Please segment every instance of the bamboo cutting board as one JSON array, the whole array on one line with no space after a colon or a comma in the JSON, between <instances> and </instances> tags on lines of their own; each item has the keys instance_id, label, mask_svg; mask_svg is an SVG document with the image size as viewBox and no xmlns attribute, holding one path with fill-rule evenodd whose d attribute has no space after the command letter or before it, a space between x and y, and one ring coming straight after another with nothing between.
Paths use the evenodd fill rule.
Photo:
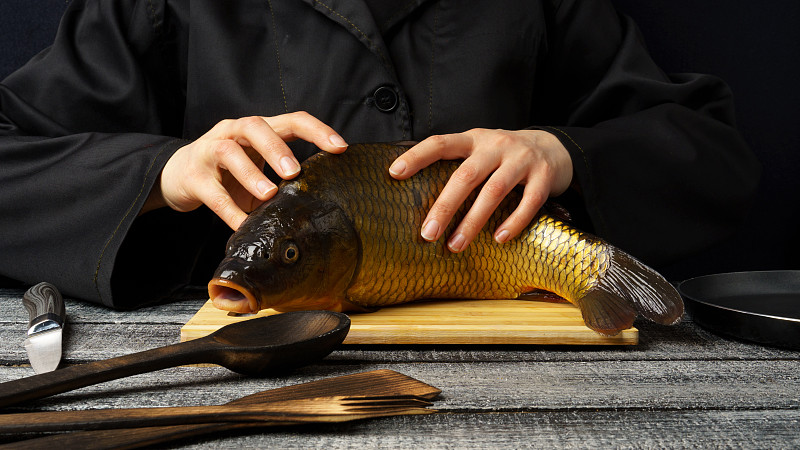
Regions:
<instances>
[{"instance_id":1,"label":"bamboo cutting board","mask_svg":"<svg viewBox=\"0 0 800 450\"><path fill-rule=\"evenodd\" d=\"M560 345L636 345L638 341L638 331L635 327L624 331L613 337L603 336L585 326L578 308L570 304L521 300L450 300L413 303L387 307L371 313L350 313L351 329L343 344L537 344ZM255 317L277 314L273 309L263 310L257 314L239 315L216 309L209 300L181 329L181 342L205 336L225 325Z\"/></svg>"}]
</instances>

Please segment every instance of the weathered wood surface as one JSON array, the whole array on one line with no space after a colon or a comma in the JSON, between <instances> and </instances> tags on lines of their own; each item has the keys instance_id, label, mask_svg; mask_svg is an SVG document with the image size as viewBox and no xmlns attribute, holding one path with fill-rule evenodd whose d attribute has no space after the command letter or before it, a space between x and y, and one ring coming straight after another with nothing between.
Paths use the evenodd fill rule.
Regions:
<instances>
[{"instance_id":1,"label":"weathered wood surface","mask_svg":"<svg viewBox=\"0 0 800 450\"><path fill-rule=\"evenodd\" d=\"M438 387L444 391L433 406L441 412L431 416L390 418L347 424L246 431L177 443L173 447L210 448L227 447L342 448L383 446L392 448L583 447L685 447L788 448L800 446L800 353L720 338L687 321L673 328L638 322L640 344L630 347L476 346L344 346L319 363L281 376L259 379L243 377L220 367L181 367L109 382L13 408L7 411L220 404L254 392L323 378L381 368L392 369ZM180 328L206 300L197 298L130 312L113 311L67 298L64 364L82 363L178 342ZM22 290L0 290L0 382L32 375L22 345L27 315L21 303ZM18 440L19 436L0 436L0 443Z\"/></svg>"}]
</instances>

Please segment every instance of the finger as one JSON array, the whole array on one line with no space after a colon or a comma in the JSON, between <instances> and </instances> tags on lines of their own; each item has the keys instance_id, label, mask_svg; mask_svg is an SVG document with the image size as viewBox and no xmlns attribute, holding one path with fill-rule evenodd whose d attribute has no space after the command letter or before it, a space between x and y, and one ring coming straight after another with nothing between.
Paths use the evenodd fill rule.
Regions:
<instances>
[{"instance_id":1,"label":"finger","mask_svg":"<svg viewBox=\"0 0 800 450\"><path fill-rule=\"evenodd\" d=\"M301 139L312 143L322 150L333 153L340 153L344 151L348 145L344 139L329 126L307 112L302 111L271 117L264 117L264 119L281 139L288 142L298 139Z\"/></svg>"},{"instance_id":2,"label":"finger","mask_svg":"<svg viewBox=\"0 0 800 450\"><path fill-rule=\"evenodd\" d=\"M236 180L240 184L251 194L260 200L264 201L273 196L278 188L263 174L263 167L259 167L242 147L232 140L221 140L214 143L213 153L218 166L223 169L227 170Z\"/></svg>"},{"instance_id":3,"label":"finger","mask_svg":"<svg viewBox=\"0 0 800 450\"><path fill-rule=\"evenodd\" d=\"M421 236L428 241L434 241L438 239L466 199L472 192L496 167L489 161L483 161L487 158L475 156L464 161L453 173L431 208L423 224Z\"/></svg>"},{"instance_id":4,"label":"finger","mask_svg":"<svg viewBox=\"0 0 800 450\"><path fill-rule=\"evenodd\" d=\"M271 127L264 118L257 116L252 116L224 122L225 127L218 136L219 139L230 139L241 145L248 146L256 150L281 178L288 179L300 172L300 164L284 141Z\"/></svg>"},{"instance_id":5,"label":"finger","mask_svg":"<svg viewBox=\"0 0 800 450\"><path fill-rule=\"evenodd\" d=\"M233 199L221 184L212 179L207 182L198 184L195 188L196 190L195 196L207 206L229 226L234 230L237 230L243 221L247 218L247 214L238 206Z\"/></svg>"},{"instance_id":6,"label":"finger","mask_svg":"<svg viewBox=\"0 0 800 450\"><path fill-rule=\"evenodd\" d=\"M444 159L455 159L466 158L470 155L474 142L472 135L468 133L456 133L458 134L438 135L429 137L405 152L394 161L389 169L390 175L397 179L405 179L410 177L420 170L436 161Z\"/></svg>"},{"instance_id":7,"label":"finger","mask_svg":"<svg viewBox=\"0 0 800 450\"><path fill-rule=\"evenodd\" d=\"M279 191L276 189L270 191L267 199L262 199L252 194L236 180L233 177L229 172L222 175L222 184L239 208L248 214L255 210L259 206L274 196Z\"/></svg>"},{"instance_id":8,"label":"finger","mask_svg":"<svg viewBox=\"0 0 800 450\"><path fill-rule=\"evenodd\" d=\"M520 178L517 167L507 165L501 167L491 175L482 188L473 204L448 240L448 248L455 253L462 251L472 242L501 203L518 182Z\"/></svg>"},{"instance_id":9,"label":"finger","mask_svg":"<svg viewBox=\"0 0 800 450\"><path fill-rule=\"evenodd\" d=\"M517 236L529 225L549 197L546 191L547 187L546 183L539 177L525 184L522 198L519 204L515 209L497 229L494 234L494 239L499 243L504 243Z\"/></svg>"}]
</instances>

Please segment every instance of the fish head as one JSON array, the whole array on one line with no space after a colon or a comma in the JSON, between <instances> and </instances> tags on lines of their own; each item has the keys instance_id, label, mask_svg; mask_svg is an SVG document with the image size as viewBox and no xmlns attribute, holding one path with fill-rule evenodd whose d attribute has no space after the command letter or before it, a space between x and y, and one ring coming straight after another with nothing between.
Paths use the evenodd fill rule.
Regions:
<instances>
[{"instance_id":1,"label":"fish head","mask_svg":"<svg viewBox=\"0 0 800 450\"><path fill-rule=\"evenodd\" d=\"M281 311L309 309L340 310L356 267L360 251L360 243L352 224L338 204L317 198L310 194L286 189L255 210L229 239L226 254L208 285L209 295L214 305L220 309L243 313L257 312L261 309L271 308Z\"/></svg>"}]
</instances>

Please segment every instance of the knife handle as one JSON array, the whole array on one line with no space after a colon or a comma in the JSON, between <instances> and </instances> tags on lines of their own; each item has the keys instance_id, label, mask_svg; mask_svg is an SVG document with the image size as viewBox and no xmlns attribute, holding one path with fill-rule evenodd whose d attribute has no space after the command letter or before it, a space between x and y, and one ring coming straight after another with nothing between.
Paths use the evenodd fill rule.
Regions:
<instances>
[{"instance_id":1,"label":"knife handle","mask_svg":"<svg viewBox=\"0 0 800 450\"><path fill-rule=\"evenodd\" d=\"M23 296L23 304L30 316L29 329L40 323L51 321L63 326L65 319L65 305L62 297L58 290L52 284L45 282L41 282L28 290Z\"/></svg>"}]
</instances>

